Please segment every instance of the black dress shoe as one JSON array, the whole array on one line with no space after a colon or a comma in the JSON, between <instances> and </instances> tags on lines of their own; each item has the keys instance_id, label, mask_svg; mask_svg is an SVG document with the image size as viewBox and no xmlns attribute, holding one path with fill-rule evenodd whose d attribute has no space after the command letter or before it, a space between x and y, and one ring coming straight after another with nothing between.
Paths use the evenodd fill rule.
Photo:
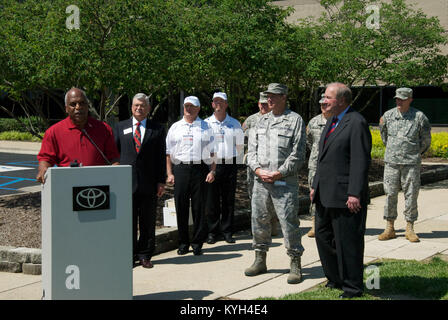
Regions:
<instances>
[{"instance_id":1,"label":"black dress shoe","mask_svg":"<svg viewBox=\"0 0 448 320\"><path fill-rule=\"evenodd\" d=\"M362 293L350 293L344 292L338 297L341 299L350 299L356 297L361 297L362 295Z\"/></svg>"},{"instance_id":2,"label":"black dress shoe","mask_svg":"<svg viewBox=\"0 0 448 320\"><path fill-rule=\"evenodd\" d=\"M330 281L325 285L326 288L337 289L342 289L342 286Z\"/></svg>"},{"instance_id":3,"label":"black dress shoe","mask_svg":"<svg viewBox=\"0 0 448 320\"><path fill-rule=\"evenodd\" d=\"M184 255L188 253L189 252L188 248L180 248L177 250L177 254L180 255Z\"/></svg>"},{"instance_id":4,"label":"black dress shoe","mask_svg":"<svg viewBox=\"0 0 448 320\"><path fill-rule=\"evenodd\" d=\"M196 256L202 255L202 253L203 253L201 248L195 248L197 249L193 249L193 254Z\"/></svg>"},{"instance_id":5,"label":"black dress shoe","mask_svg":"<svg viewBox=\"0 0 448 320\"><path fill-rule=\"evenodd\" d=\"M153 268L153 264L151 263L150 259L144 259L140 260L140 262L143 268Z\"/></svg>"},{"instance_id":6,"label":"black dress shoe","mask_svg":"<svg viewBox=\"0 0 448 320\"><path fill-rule=\"evenodd\" d=\"M226 234L228 235L224 235L225 240L226 242L231 244L234 243L235 243L235 241L231 234Z\"/></svg>"},{"instance_id":7,"label":"black dress shoe","mask_svg":"<svg viewBox=\"0 0 448 320\"><path fill-rule=\"evenodd\" d=\"M209 244L214 244L216 243L216 239L214 235L213 234L209 234L206 242Z\"/></svg>"}]
</instances>

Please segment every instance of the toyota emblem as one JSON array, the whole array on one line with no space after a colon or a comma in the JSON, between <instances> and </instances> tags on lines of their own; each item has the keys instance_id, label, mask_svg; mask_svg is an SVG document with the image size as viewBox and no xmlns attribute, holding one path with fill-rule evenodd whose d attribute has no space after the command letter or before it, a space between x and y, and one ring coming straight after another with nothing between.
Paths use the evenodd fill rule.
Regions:
<instances>
[{"instance_id":1,"label":"toyota emblem","mask_svg":"<svg viewBox=\"0 0 448 320\"><path fill-rule=\"evenodd\" d=\"M109 186L92 186L90 187L73 187L73 210L76 211L88 210L109 209Z\"/></svg>"}]
</instances>

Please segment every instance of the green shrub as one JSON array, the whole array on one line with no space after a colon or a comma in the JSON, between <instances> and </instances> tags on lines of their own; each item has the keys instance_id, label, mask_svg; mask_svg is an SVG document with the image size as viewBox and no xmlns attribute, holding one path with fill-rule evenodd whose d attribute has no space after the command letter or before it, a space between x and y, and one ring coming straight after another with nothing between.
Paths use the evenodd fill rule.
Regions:
<instances>
[{"instance_id":1,"label":"green shrub","mask_svg":"<svg viewBox=\"0 0 448 320\"><path fill-rule=\"evenodd\" d=\"M0 132L0 140L4 140L23 141L27 141L40 142L41 140L37 137L33 136L32 134L28 132L9 131L7 132Z\"/></svg>"},{"instance_id":2,"label":"green shrub","mask_svg":"<svg viewBox=\"0 0 448 320\"><path fill-rule=\"evenodd\" d=\"M25 127L20 123L16 120L12 118L0 118L0 132L14 131L23 132L27 132ZM36 116L31 116L30 119L31 123L35 129L43 133L46 129L46 127L44 122L41 118ZM27 118L25 118L19 117L19 119L28 125L29 121Z\"/></svg>"}]
</instances>

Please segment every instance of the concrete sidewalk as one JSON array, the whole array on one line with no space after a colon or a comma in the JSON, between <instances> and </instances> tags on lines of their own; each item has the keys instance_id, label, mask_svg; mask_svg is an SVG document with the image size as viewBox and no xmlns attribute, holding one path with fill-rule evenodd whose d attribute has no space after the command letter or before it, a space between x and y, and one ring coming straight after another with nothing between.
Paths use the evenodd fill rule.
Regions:
<instances>
[{"instance_id":1,"label":"concrete sidewalk","mask_svg":"<svg viewBox=\"0 0 448 320\"><path fill-rule=\"evenodd\" d=\"M211 300L225 297L233 299L253 299L261 297L280 297L286 294L301 292L326 281L323 274L316 247L314 238L308 238L305 234L310 228L311 220L301 220L302 242L305 249L302 259L304 281L297 285L288 285L286 280L289 269L289 259L286 255L282 237L275 237L267 257L268 273L254 277L244 277L244 269L252 264L255 255L251 248L251 237L248 231L235 234L237 244L228 244L222 241L212 245L205 244L203 256L195 256L191 253L184 256L178 256L174 250L153 257L154 269L133 268L134 299L155 299L159 300L202 299ZM381 196L373 199L368 211L365 256L366 263L379 258L411 259L423 260L439 253L448 254L448 179L422 187L419 198L419 218L415 225L415 229L421 240L421 243L411 243L404 238L405 222L401 212L396 223L398 238L384 242L377 241L377 235L383 231L385 223L382 217L385 197ZM41 299L41 276L37 276L0 272L0 299ZM398 208L400 213L403 209L403 195L400 193Z\"/></svg>"},{"instance_id":2,"label":"concrete sidewalk","mask_svg":"<svg viewBox=\"0 0 448 320\"><path fill-rule=\"evenodd\" d=\"M8 153L27 154L37 155L38 154L40 150L41 144L40 142L18 141L0 140L0 152Z\"/></svg>"}]
</instances>

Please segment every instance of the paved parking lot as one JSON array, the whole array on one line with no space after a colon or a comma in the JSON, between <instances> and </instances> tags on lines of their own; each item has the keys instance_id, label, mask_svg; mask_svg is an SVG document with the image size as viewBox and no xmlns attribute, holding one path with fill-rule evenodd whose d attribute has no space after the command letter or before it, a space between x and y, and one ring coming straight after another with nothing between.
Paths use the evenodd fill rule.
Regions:
<instances>
[{"instance_id":1,"label":"paved parking lot","mask_svg":"<svg viewBox=\"0 0 448 320\"><path fill-rule=\"evenodd\" d=\"M40 184L35 179L37 172L38 163L35 155L25 154L8 153L0 152L0 196L19 193L26 191L40 191Z\"/></svg>"}]
</instances>

